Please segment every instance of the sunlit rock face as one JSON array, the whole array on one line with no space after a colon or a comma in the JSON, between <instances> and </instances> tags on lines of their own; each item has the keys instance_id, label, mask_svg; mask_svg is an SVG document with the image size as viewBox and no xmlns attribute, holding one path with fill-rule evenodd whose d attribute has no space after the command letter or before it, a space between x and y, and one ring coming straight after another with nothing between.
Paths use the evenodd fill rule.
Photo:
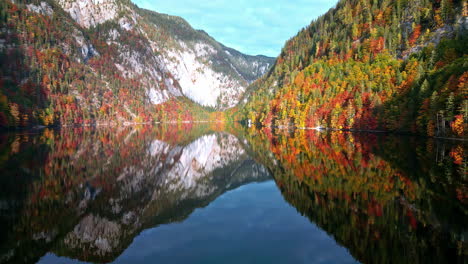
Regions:
<instances>
[{"instance_id":1,"label":"sunlit rock face","mask_svg":"<svg viewBox=\"0 0 468 264\"><path fill-rule=\"evenodd\" d=\"M212 46L202 43L197 43L190 48L182 42L180 45L182 52L179 50L172 50L167 52L164 57L164 61L170 72L173 72L181 88L184 95L198 103L205 106L216 107L220 104L225 108L233 107L239 100L246 88L247 84L242 78L234 79L228 74L221 72L217 72L209 66L214 62L209 60L211 56L216 55L218 51ZM207 61L207 64L202 61Z\"/></svg>"},{"instance_id":2,"label":"sunlit rock face","mask_svg":"<svg viewBox=\"0 0 468 264\"><path fill-rule=\"evenodd\" d=\"M79 27L79 32L83 29L94 29L98 26L105 25L99 28L99 32L109 49L116 49L115 58L112 59L115 67L124 78L137 78L143 85L145 100L152 104L161 104L175 97L184 96L202 105L220 109L225 109L235 106L240 100L248 85L266 73L274 62L273 58L262 56L249 56L224 46L213 39L204 32L193 29L187 22L180 18L140 9L129 1L123 0L55 0ZM30 6L36 12L50 12L41 6ZM89 44L78 41L78 46L87 51ZM84 61L99 54L86 53Z\"/></svg>"},{"instance_id":3,"label":"sunlit rock face","mask_svg":"<svg viewBox=\"0 0 468 264\"><path fill-rule=\"evenodd\" d=\"M115 0L82 0L78 1L62 0L56 0L62 6L64 10L68 12L73 19L80 25L85 28L89 28L103 23L109 20L111 20L117 17L119 10L119 6Z\"/></svg>"}]
</instances>

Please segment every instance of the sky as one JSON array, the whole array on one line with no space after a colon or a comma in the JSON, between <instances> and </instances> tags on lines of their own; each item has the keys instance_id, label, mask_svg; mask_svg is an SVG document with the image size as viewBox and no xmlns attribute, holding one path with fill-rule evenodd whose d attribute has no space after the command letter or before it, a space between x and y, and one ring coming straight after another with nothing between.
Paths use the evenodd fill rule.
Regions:
<instances>
[{"instance_id":1,"label":"sky","mask_svg":"<svg viewBox=\"0 0 468 264\"><path fill-rule=\"evenodd\" d=\"M249 55L265 55L274 57L278 56L285 42L297 34L299 30L308 25L313 20L335 6L338 0L133 0L139 7L171 15L180 16L186 20L196 29L202 29L223 44Z\"/></svg>"}]
</instances>

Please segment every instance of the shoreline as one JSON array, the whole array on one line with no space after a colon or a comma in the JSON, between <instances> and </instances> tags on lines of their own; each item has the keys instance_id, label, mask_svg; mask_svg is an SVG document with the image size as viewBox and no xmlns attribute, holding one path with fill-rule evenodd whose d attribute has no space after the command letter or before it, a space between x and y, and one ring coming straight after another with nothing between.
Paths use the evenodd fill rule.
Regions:
<instances>
[{"instance_id":1,"label":"shoreline","mask_svg":"<svg viewBox=\"0 0 468 264\"><path fill-rule=\"evenodd\" d=\"M102 127L115 127L119 126L123 127L127 127L139 125L159 125L168 124L172 125L179 124L191 124L214 123L224 123L227 121L213 120L203 120L191 121L188 120L184 121L179 121L135 122L125 122L121 123L113 122L106 122L87 124L75 124L55 125L49 126L37 125L32 127L20 128L16 127L12 128L0 128L0 133L19 132L36 132L41 131L47 128L52 129L87 127L101 128ZM408 132L400 132L379 130L359 129L339 129L320 127L307 127L285 126L271 126L270 129L291 130L314 130L318 132L344 132L359 133L382 134L386 134L402 136L409 136L423 138L429 138L437 140L448 140L468 142L468 139L464 138L433 136L415 134ZM244 127L246 125L239 121L232 121L241 123ZM261 127L266 127L262 125Z\"/></svg>"},{"instance_id":2,"label":"shoreline","mask_svg":"<svg viewBox=\"0 0 468 264\"><path fill-rule=\"evenodd\" d=\"M274 129L278 129L282 130L284 129L293 130L297 129L298 130L314 130L318 132L324 131L325 132L345 132L358 133L381 134L385 134L401 136L409 136L414 137L431 139L440 140L450 140L468 142L467 138L444 137L438 136L431 136L409 133L411 132L401 132L391 131L377 130L355 129L339 129L320 127L304 127L276 126L270 128Z\"/></svg>"},{"instance_id":3,"label":"shoreline","mask_svg":"<svg viewBox=\"0 0 468 264\"><path fill-rule=\"evenodd\" d=\"M70 128L85 127L96 127L94 128L103 127L115 127L119 126L122 127L126 127L140 125L147 125L170 124L183 124L206 123L223 123L226 121L214 120L216 121L204 120L191 121L185 120L187 121L166 121L160 122L162 121L150 122L125 122L121 123L113 122L100 122L88 124L70 124L43 126L45 125L37 125L29 127L0 127L0 133L7 132L15 132L34 131L38 131L43 130L47 128L52 129Z\"/></svg>"}]
</instances>

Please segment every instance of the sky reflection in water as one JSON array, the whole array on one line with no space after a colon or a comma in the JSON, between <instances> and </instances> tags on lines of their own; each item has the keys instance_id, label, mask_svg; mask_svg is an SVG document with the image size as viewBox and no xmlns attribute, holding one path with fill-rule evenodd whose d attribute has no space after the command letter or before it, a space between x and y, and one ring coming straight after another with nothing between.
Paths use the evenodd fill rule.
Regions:
<instances>
[{"instance_id":1,"label":"sky reflection in water","mask_svg":"<svg viewBox=\"0 0 468 264\"><path fill-rule=\"evenodd\" d=\"M465 238L467 215L465 146L459 143L367 134L333 133L319 133L312 131L275 131L186 125L186 127L143 127L95 130L90 128L56 131L46 130L38 134L5 134L0 137L3 157L0 161L2 197L0 263L267 263L354 263L358 260L367 263L463 263L467 253Z\"/></svg>"}]
</instances>

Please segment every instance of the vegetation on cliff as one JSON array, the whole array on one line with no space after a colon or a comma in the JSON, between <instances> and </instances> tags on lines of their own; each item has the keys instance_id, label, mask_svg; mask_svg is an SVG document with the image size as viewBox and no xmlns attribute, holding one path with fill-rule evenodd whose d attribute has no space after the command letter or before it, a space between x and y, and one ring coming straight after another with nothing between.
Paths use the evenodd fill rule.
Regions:
<instances>
[{"instance_id":1,"label":"vegetation on cliff","mask_svg":"<svg viewBox=\"0 0 468 264\"><path fill-rule=\"evenodd\" d=\"M247 103L242 106L237 119L249 119L254 123L270 126L324 127L338 129L382 130L414 133L432 136L447 136L466 137L468 116L468 69L467 6L466 1L446 0L391 1L387 0L341 0L337 6L302 30L286 44L274 67L269 74L252 85L246 96Z\"/></svg>"}]
</instances>

